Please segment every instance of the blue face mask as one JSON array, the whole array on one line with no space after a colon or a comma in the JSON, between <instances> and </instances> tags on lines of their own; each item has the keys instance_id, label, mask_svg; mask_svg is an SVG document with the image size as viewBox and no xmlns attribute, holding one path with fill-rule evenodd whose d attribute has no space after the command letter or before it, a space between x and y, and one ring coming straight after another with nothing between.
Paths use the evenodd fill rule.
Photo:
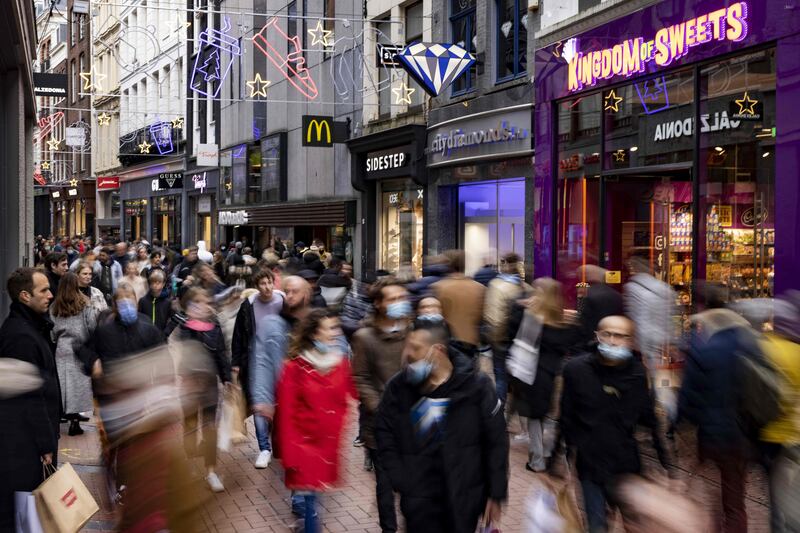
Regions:
<instances>
[{"instance_id":1,"label":"blue face mask","mask_svg":"<svg viewBox=\"0 0 800 533\"><path fill-rule=\"evenodd\" d=\"M421 314L417 316L417 320L429 321L438 323L439 322L443 322L444 320L443 316L439 313L427 313L425 314Z\"/></svg>"},{"instance_id":2,"label":"blue face mask","mask_svg":"<svg viewBox=\"0 0 800 533\"><path fill-rule=\"evenodd\" d=\"M329 350L332 348L328 345L317 340L313 340L313 345L316 350L317 351L321 354L326 354L331 351Z\"/></svg>"},{"instance_id":3,"label":"blue face mask","mask_svg":"<svg viewBox=\"0 0 800 533\"><path fill-rule=\"evenodd\" d=\"M138 312L136 306L129 300L126 299L117 301L117 307L121 321L124 325L129 326L137 322L138 316Z\"/></svg>"},{"instance_id":4,"label":"blue face mask","mask_svg":"<svg viewBox=\"0 0 800 533\"><path fill-rule=\"evenodd\" d=\"M434 366L430 360L430 354L433 349L432 345L425 357L425 358L407 365L405 371L406 380L413 385L418 385L425 381L430 375Z\"/></svg>"},{"instance_id":5,"label":"blue face mask","mask_svg":"<svg viewBox=\"0 0 800 533\"><path fill-rule=\"evenodd\" d=\"M388 318L395 320L403 319L411 315L412 311L411 303L406 300L402 300L404 301L395 302L388 305L386 314Z\"/></svg>"},{"instance_id":6,"label":"blue face mask","mask_svg":"<svg viewBox=\"0 0 800 533\"><path fill-rule=\"evenodd\" d=\"M619 362L624 361L632 357L633 354L630 348L622 346L614 346L603 343L598 343L598 350L604 358L610 361Z\"/></svg>"}]
</instances>

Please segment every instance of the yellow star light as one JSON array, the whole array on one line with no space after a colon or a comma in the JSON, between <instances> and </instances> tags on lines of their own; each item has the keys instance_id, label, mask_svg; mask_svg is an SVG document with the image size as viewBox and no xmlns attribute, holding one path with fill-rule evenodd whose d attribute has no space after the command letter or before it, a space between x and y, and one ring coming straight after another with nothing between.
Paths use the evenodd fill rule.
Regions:
<instances>
[{"instance_id":1,"label":"yellow star light","mask_svg":"<svg viewBox=\"0 0 800 533\"><path fill-rule=\"evenodd\" d=\"M47 141L48 149L51 151L57 151L60 145L61 141L57 139L53 138L51 138L51 139Z\"/></svg>"},{"instance_id":2,"label":"yellow star light","mask_svg":"<svg viewBox=\"0 0 800 533\"><path fill-rule=\"evenodd\" d=\"M225 185L226 190L231 190L232 188L232 183L228 182L226 182Z\"/></svg>"},{"instance_id":3,"label":"yellow star light","mask_svg":"<svg viewBox=\"0 0 800 533\"><path fill-rule=\"evenodd\" d=\"M78 180L74 178L69 181L70 187L77 187L78 183Z\"/></svg>"},{"instance_id":4,"label":"yellow star light","mask_svg":"<svg viewBox=\"0 0 800 533\"><path fill-rule=\"evenodd\" d=\"M105 74L95 72L92 67L89 72L81 72L80 75L81 79L83 82L83 91L86 92L90 91L94 89L98 90L102 90L101 81L107 77Z\"/></svg>"},{"instance_id":5,"label":"yellow star light","mask_svg":"<svg viewBox=\"0 0 800 533\"><path fill-rule=\"evenodd\" d=\"M611 90L605 98L604 107L605 111L610 111L619 112L619 104L622 102L623 98L616 95L615 90Z\"/></svg>"},{"instance_id":6,"label":"yellow star light","mask_svg":"<svg viewBox=\"0 0 800 533\"><path fill-rule=\"evenodd\" d=\"M43 161L40 166L41 170L50 170L50 162L48 161Z\"/></svg>"},{"instance_id":7,"label":"yellow star light","mask_svg":"<svg viewBox=\"0 0 800 533\"><path fill-rule=\"evenodd\" d=\"M751 99L746 91L742 99L735 100L735 102L739 107L739 115L749 115L754 116L756 113L755 106L759 101L755 99Z\"/></svg>"},{"instance_id":8,"label":"yellow star light","mask_svg":"<svg viewBox=\"0 0 800 533\"><path fill-rule=\"evenodd\" d=\"M624 162L625 160L625 151L624 149L620 149L613 153L616 162Z\"/></svg>"},{"instance_id":9,"label":"yellow star light","mask_svg":"<svg viewBox=\"0 0 800 533\"><path fill-rule=\"evenodd\" d=\"M97 116L98 125L101 126L107 126L110 124L111 116L104 112Z\"/></svg>"},{"instance_id":10,"label":"yellow star light","mask_svg":"<svg viewBox=\"0 0 800 533\"><path fill-rule=\"evenodd\" d=\"M271 85L271 81L261 78L260 73L256 73L255 79L245 82L250 92L250 97L253 98L257 96L267 97L267 88Z\"/></svg>"},{"instance_id":11,"label":"yellow star light","mask_svg":"<svg viewBox=\"0 0 800 533\"><path fill-rule=\"evenodd\" d=\"M406 104L410 105L412 101L411 97L416 90L415 88L409 88L405 82L402 82L400 87L396 87L391 90L395 96L395 104L397 105Z\"/></svg>"},{"instance_id":12,"label":"yellow star light","mask_svg":"<svg viewBox=\"0 0 800 533\"><path fill-rule=\"evenodd\" d=\"M145 140L140 144L138 146L139 149L141 154L150 153L150 149L153 145Z\"/></svg>"},{"instance_id":13,"label":"yellow star light","mask_svg":"<svg viewBox=\"0 0 800 533\"><path fill-rule=\"evenodd\" d=\"M184 118L182 117L178 117L171 121L173 130L174 129L183 129L184 123Z\"/></svg>"},{"instance_id":14,"label":"yellow star light","mask_svg":"<svg viewBox=\"0 0 800 533\"><path fill-rule=\"evenodd\" d=\"M316 27L308 30L308 33L312 38L311 46L319 44L326 48L332 46L332 41L331 36L334 32L330 30L325 30L322 21L318 19Z\"/></svg>"}]
</instances>

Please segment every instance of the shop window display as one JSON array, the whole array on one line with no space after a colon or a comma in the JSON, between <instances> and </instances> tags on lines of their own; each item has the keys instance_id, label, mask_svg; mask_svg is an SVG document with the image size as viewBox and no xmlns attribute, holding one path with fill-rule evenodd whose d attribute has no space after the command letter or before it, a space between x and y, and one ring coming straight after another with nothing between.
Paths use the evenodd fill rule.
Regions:
<instances>
[{"instance_id":1,"label":"shop window display","mask_svg":"<svg viewBox=\"0 0 800 533\"><path fill-rule=\"evenodd\" d=\"M380 268L392 272L397 272L403 268L410 268L414 275L421 276L422 272L424 204L424 194L423 189L407 184L390 184L383 184L381 192L380 257Z\"/></svg>"},{"instance_id":2,"label":"shop window display","mask_svg":"<svg viewBox=\"0 0 800 533\"><path fill-rule=\"evenodd\" d=\"M147 199L137 199L135 200L127 200L123 201L125 222L125 236L127 240L131 241L143 238L145 229L144 224L144 218L146 213Z\"/></svg>"}]
</instances>

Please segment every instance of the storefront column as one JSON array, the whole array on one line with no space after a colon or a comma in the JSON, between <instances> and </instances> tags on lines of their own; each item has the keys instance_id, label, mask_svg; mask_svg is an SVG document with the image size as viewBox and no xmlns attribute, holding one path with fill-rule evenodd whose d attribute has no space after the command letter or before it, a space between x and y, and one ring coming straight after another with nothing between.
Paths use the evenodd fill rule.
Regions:
<instances>
[{"instance_id":1,"label":"storefront column","mask_svg":"<svg viewBox=\"0 0 800 533\"><path fill-rule=\"evenodd\" d=\"M797 53L800 48L800 36L795 35L790 38L779 40L777 46L777 69L776 128L777 134L775 196L775 256L776 263L780 266L776 269L774 283L775 289L774 294L779 295L789 289L800 289L800 228L798 222L798 213L800 213L800 183L797 172L797 166L800 159L800 119L796 113L797 102L800 102L800 70L797 59Z\"/></svg>"}]
</instances>

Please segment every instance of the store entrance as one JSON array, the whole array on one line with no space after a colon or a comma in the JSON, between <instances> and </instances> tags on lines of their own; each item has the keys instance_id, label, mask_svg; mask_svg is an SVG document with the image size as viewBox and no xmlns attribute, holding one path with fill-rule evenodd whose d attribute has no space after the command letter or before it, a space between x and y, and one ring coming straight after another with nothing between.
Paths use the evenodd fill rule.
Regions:
<instances>
[{"instance_id":1,"label":"store entrance","mask_svg":"<svg viewBox=\"0 0 800 533\"><path fill-rule=\"evenodd\" d=\"M693 263L692 214L693 191L691 169L682 169L663 173L632 174L605 176L603 186L604 192L603 196L605 219L603 223L604 238L603 255L605 267L610 271L609 281L624 286L631 274L628 262L634 255L645 259L656 278L669 284L678 295L681 304L688 306L692 301L692 267Z\"/></svg>"}]
</instances>

